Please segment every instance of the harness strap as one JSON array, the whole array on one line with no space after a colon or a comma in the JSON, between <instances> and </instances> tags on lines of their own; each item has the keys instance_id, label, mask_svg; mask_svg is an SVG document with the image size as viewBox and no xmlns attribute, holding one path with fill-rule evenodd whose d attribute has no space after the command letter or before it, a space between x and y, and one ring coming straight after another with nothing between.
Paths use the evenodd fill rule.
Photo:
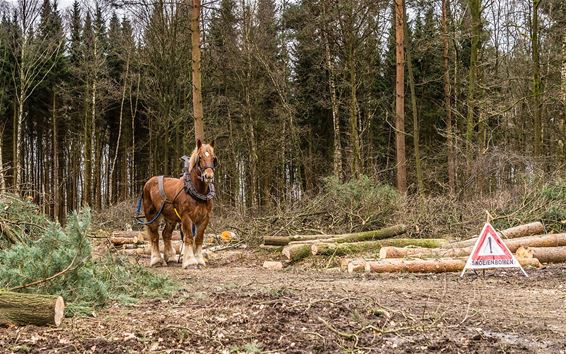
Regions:
<instances>
[{"instance_id":1,"label":"harness strap","mask_svg":"<svg viewBox=\"0 0 566 354\"><path fill-rule=\"evenodd\" d=\"M209 183L208 188L209 186L209 192L205 195L197 191L194 185L191 180L187 175L184 179L185 183L184 182L184 187L185 191L195 199L199 201L203 201L205 202L211 200L215 197L215 188L213 183Z\"/></svg>"},{"instance_id":2,"label":"harness strap","mask_svg":"<svg viewBox=\"0 0 566 354\"><path fill-rule=\"evenodd\" d=\"M164 189L164 176L162 175L157 177L158 181L158 187L160 195L162 198L164 202L168 201Z\"/></svg>"}]
</instances>

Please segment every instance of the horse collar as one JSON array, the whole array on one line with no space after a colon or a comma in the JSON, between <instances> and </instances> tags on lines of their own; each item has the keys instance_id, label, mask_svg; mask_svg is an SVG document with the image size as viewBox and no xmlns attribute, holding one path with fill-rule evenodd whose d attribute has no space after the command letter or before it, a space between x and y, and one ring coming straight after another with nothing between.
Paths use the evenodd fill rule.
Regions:
<instances>
[{"instance_id":1,"label":"horse collar","mask_svg":"<svg viewBox=\"0 0 566 354\"><path fill-rule=\"evenodd\" d=\"M185 174L184 183L184 188L186 193L187 193L197 200L206 202L213 199L215 195L215 188L213 183L208 183L209 191L207 195L203 194L197 191L196 188L190 178L187 174Z\"/></svg>"}]
</instances>

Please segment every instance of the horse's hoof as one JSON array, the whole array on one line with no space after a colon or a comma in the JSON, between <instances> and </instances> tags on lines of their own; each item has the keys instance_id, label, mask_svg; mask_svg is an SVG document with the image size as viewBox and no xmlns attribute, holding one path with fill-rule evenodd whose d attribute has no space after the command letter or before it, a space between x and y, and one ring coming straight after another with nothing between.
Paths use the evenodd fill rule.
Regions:
<instances>
[{"instance_id":1,"label":"horse's hoof","mask_svg":"<svg viewBox=\"0 0 566 354\"><path fill-rule=\"evenodd\" d=\"M173 262L177 262L178 260L178 256L177 258L176 254L171 254L173 255L164 255L164 260L166 263Z\"/></svg>"},{"instance_id":2,"label":"horse's hoof","mask_svg":"<svg viewBox=\"0 0 566 354\"><path fill-rule=\"evenodd\" d=\"M152 257L150 261L150 267L159 266L167 266L167 263L163 258L159 257Z\"/></svg>"},{"instance_id":3,"label":"horse's hoof","mask_svg":"<svg viewBox=\"0 0 566 354\"><path fill-rule=\"evenodd\" d=\"M183 261L183 263L182 268L185 269L190 268L188 267L198 266L198 261L194 258L190 258L185 261Z\"/></svg>"}]
</instances>

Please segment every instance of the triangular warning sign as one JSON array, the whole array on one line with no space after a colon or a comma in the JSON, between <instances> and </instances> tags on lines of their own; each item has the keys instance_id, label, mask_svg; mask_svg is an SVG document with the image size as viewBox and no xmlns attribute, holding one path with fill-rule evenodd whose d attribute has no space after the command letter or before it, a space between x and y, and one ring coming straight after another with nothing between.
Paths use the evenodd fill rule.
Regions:
<instances>
[{"instance_id":1,"label":"triangular warning sign","mask_svg":"<svg viewBox=\"0 0 566 354\"><path fill-rule=\"evenodd\" d=\"M475 244L463 270L461 275L462 277L466 269L506 268L515 267L520 268L525 275L528 276L519 263L502 240L491 224L486 223L483 228Z\"/></svg>"}]
</instances>

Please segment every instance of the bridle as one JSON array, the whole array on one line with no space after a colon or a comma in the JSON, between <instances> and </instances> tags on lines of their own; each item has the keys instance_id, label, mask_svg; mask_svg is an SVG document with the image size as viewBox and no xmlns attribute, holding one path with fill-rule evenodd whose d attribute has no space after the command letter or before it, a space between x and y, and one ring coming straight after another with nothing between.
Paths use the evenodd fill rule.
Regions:
<instances>
[{"instance_id":1,"label":"bridle","mask_svg":"<svg viewBox=\"0 0 566 354\"><path fill-rule=\"evenodd\" d=\"M208 183L209 191L206 195L201 193L197 191L190 177L188 170L188 165L185 166L183 178L184 182L184 188L185 192L192 196L194 199L205 202L211 200L215 197L215 187L213 182ZM218 165L218 161L215 156L212 165L205 164L205 166L201 166L201 158L199 154L197 157L196 166L198 173L197 177L200 181L205 182L204 171L209 168L214 172ZM185 159L186 157L181 158L188 164L188 159Z\"/></svg>"},{"instance_id":2,"label":"bridle","mask_svg":"<svg viewBox=\"0 0 566 354\"><path fill-rule=\"evenodd\" d=\"M199 172L198 177L200 181L205 182L204 172L205 170L210 168L214 172L216 171L215 170L218 166L218 160L215 155L213 161L212 165L206 163L204 167L200 164L201 158L199 154L196 161L196 165L198 172Z\"/></svg>"}]
</instances>

